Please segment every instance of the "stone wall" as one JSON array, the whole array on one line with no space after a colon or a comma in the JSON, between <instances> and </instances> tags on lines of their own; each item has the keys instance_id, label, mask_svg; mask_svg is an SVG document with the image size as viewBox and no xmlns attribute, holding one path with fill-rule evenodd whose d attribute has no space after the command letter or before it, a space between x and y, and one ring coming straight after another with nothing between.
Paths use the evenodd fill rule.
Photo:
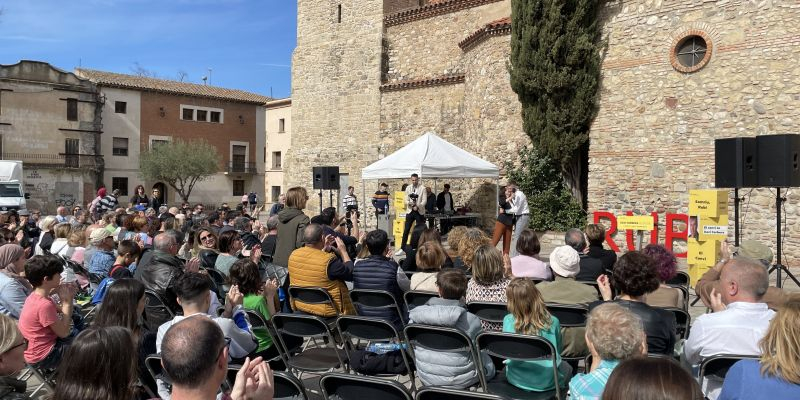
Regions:
<instances>
[{"instance_id":1,"label":"stone wall","mask_svg":"<svg viewBox=\"0 0 800 400\"><path fill-rule=\"evenodd\" d=\"M607 2L602 14L603 35L609 43L604 57L600 110L591 130L589 186L589 210L611 210L618 214L629 210L639 213L659 212L661 222L665 212L687 212L688 189L714 187L714 138L800 132L800 63L800 36L796 33L800 20L800 9L795 1L735 1L721 2L640 0ZM774 190L760 189L752 192L743 208L743 238L759 240L771 245L775 242ZM690 30L702 32L712 43L712 56L705 67L694 73L680 73L669 62L674 43ZM797 190L791 190L786 205L786 225L785 258L794 263L797 258L794 250L800 242L797 206L800 195Z\"/></svg>"}]
</instances>

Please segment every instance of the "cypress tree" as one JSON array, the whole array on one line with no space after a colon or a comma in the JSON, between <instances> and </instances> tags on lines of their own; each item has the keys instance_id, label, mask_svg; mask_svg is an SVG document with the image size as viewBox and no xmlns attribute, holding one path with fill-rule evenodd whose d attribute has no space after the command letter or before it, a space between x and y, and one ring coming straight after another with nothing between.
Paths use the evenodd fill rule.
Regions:
<instances>
[{"instance_id":1,"label":"cypress tree","mask_svg":"<svg viewBox=\"0 0 800 400\"><path fill-rule=\"evenodd\" d=\"M597 21L598 0L512 0L512 29L510 67L511 85L522 105L523 128L539 152L558 163L565 179L577 200L585 204L585 182L588 163L588 134L590 125L597 112L597 104L600 70L600 54L599 25Z\"/></svg>"}]
</instances>

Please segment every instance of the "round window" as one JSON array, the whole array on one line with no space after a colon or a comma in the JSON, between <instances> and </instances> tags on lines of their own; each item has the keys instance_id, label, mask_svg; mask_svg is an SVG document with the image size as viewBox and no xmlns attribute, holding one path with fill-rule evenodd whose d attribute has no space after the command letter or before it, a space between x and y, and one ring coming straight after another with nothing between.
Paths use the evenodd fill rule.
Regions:
<instances>
[{"instance_id":1,"label":"round window","mask_svg":"<svg viewBox=\"0 0 800 400\"><path fill-rule=\"evenodd\" d=\"M672 65L676 70L687 73L697 71L707 64L711 55L711 44L707 37L703 34L695 34L696 31L676 41L671 56Z\"/></svg>"}]
</instances>

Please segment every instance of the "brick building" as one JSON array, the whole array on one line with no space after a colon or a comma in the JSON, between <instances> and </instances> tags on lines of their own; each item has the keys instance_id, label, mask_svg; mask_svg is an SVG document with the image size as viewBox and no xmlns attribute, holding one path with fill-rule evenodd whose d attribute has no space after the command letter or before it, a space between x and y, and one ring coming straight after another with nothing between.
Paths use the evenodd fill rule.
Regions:
<instances>
[{"instance_id":1,"label":"brick building","mask_svg":"<svg viewBox=\"0 0 800 400\"><path fill-rule=\"evenodd\" d=\"M159 187L166 203L173 205L182 201L176 192L163 182L142 182L138 174L140 152L161 141L205 139L218 150L221 160L217 173L209 179L197 183L190 196L190 201L214 205L226 202L232 206L238 203L242 195L251 191L257 192L260 199L264 199L265 104L270 98L245 91L181 82L85 69L76 69L76 73L96 83L106 101L101 114L105 117L103 149L107 161L103 180L106 186L121 190L125 198L132 195L137 184L143 183L149 196L152 187Z\"/></svg>"}]
</instances>

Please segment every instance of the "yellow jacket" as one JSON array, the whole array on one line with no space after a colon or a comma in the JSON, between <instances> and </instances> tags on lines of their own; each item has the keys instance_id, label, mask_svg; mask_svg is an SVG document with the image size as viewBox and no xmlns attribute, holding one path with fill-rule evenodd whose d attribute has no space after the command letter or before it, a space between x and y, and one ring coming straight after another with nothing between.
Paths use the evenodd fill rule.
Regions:
<instances>
[{"instance_id":1,"label":"yellow jacket","mask_svg":"<svg viewBox=\"0 0 800 400\"><path fill-rule=\"evenodd\" d=\"M328 278L328 266L335 255L310 247L305 246L292 251L288 261L288 269L291 286L306 287L319 287L327 290L336 306L336 311L328 305L318 304L308 304L292 300L292 309L323 317L335 317L338 309L338 314L356 315L355 310L349 298L349 292L345 283L340 280L333 281Z\"/></svg>"}]
</instances>

